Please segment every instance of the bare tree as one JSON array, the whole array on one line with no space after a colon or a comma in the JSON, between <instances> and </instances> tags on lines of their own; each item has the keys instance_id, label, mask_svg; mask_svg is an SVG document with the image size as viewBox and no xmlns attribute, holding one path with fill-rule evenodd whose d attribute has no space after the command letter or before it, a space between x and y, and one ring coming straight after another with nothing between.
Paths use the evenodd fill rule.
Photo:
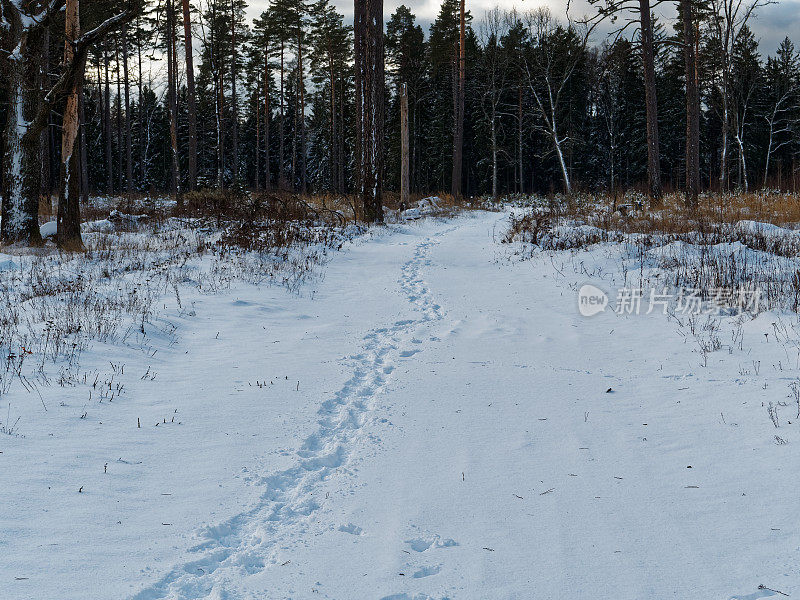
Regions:
<instances>
[{"instance_id":1,"label":"bare tree","mask_svg":"<svg viewBox=\"0 0 800 600\"><path fill-rule=\"evenodd\" d=\"M566 103L565 90L574 73L584 59L586 46L592 28L584 23L570 23L566 29L557 23L548 9L541 8L523 13L523 21L534 46L530 52L525 53L524 62L527 83L534 100L544 131L551 141L556 155L563 180L565 192L571 195L572 187L564 153L564 145L570 138L561 132L561 113ZM559 36L573 39L573 51L564 53L564 45L556 43Z\"/></svg>"},{"instance_id":2,"label":"bare tree","mask_svg":"<svg viewBox=\"0 0 800 600\"><path fill-rule=\"evenodd\" d=\"M720 52L720 83L722 135L720 151L720 185L723 190L728 188L728 151L731 119L730 110L730 92L734 49L737 45L743 30L758 8L774 3L776 0L708 0L707 4L711 14L709 32L713 42Z\"/></svg>"},{"instance_id":3,"label":"bare tree","mask_svg":"<svg viewBox=\"0 0 800 600\"><path fill-rule=\"evenodd\" d=\"M661 199L662 194L660 164L660 148L658 124L658 105L656 87L654 37L651 10L667 0L657 0L651 4L650 0L589 0L590 4L599 4L598 15L584 22L594 25L607 18L615 22L621 14L632 14L636 16L626 18L624 24L612 33L612 37L618 37L632 25L638 25L642 60L645 92L647 145L648 151L648 184L650 196L657 202Z\"/></svg>"},{"instance_id":4,"label":"bare tree","mask_svg":"<svg viewBox=\"0 0 800 600\"><path fill-rule=\"evenodd\" d=\"M600 71L598 78L597 101L602 116L604 139L603 150L607 160L606 167L610 190L616 195L618 174L617 161L617 155L621 142L620 137L621 121L627 116L622 114L623 98L623 84L619 69L611 68L609 64L613 59L613 51L616 46L604 46L598 58L597 67Z\"/></svg>"},{"instance_id":5,"label":"bare tree","mask_svg":"<svg viewBox=\"0 0 800 600\"><path fill-rule=\"evenodd\" d=\"M498 175L500 148L499 140L501 123L504 115L503 106L504 97L507 90L507 78L510 74L508 56L501 47L500 40L507 28L508 20L502 13L498 7L487 12L479 28L479 34L484 50L481 56L480 73L477 83L480 96L480 104L484 118L488 125L491 157L492 181L492 197L496 199L498 195Z\"/></svg>"},{"instance_id":6,"label":"bare tree","mask_svg":"<svg viewBox=\"0 0 800 600\"><path fill-rule=\"evenodd\" d=\"M766 153L763 182L763 187L766 189L772 155L783 147L788 145L793 141L789 135L781 139L782 135L794 132L798 122L796 111L797 103L800 98L800 85L795 85L782 93L772 100L764 117L768 126L768 142Z\"/></svg>"}]
</instances>

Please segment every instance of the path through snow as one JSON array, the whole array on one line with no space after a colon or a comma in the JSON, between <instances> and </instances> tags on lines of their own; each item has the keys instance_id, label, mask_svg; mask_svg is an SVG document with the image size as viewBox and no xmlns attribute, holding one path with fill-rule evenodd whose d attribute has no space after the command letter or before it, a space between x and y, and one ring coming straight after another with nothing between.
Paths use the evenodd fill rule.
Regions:
<instances>
[{"instance_id":1,"label":"path through snow","mask_svg":"<svg viewBox=\"0 0 800 600\"><path fill-rule=\"evenodd\" d=\"M195 297L197 317L179 316L178 341L160 356L158 383L131 381L128 395L112 406L91 408L91 419L68 421L56 410L17 447L4 439L2 460L14 466L8 485L18 494L0 493L17 518L0 517L3 554L12 557L0 570L9 598L251 599L308 598L399 600L503 598L634 599L685 598L754 599L775 594L758 585L800 595L800 531L796 517L800 432L785 401L778 431L770 422L764 405L786 400L787 383L797 376L797 357L764 333L781 315L765 315L743 327L744 343L713 353L704 368L686 331L659 315L622 317L609 312L587 319L578 315L575 288L590 273L613 271L608 248L522 261L504 259L508 248L496 244L505 216L476 212L452 221L424 221L388 232L336 255L312 297L242 286L234 296ZM161 414L176 408L183 422L179 428L130 428L138 413ZM131 358L132 348L107 349L138 378L150 361ZM101 462L119 453L126 459L104 475ZM68 398L64 410L77 413L82 401ZM85 493L74 492L85 479Z\"/></svg>"}]
</instances>

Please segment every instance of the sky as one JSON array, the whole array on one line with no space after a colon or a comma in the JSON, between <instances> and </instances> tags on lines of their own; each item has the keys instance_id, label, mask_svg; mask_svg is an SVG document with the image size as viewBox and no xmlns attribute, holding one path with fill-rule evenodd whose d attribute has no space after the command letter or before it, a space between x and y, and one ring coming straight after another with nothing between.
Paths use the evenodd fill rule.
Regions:
<instances>
[{"instance_id":1,"label":"sky","mask_svg":"<svg viewBox=\"0 0 800 600\"><path fill-rule=\"evenodd\" d=\"M760 50L763 56L774 53L779 43L788 35L800 48L800 0L784 0L778 4L764 7L752 20L751 27L760 41ZM554 15L561 16L565 15L566 0L499 0L467 0L467 9L471 11L476 21L488 10L498 5L504 8L516 8L521 11L537 8L541 6L549 6ZM385 16L387 20L398 5L404 4L410 7L425 30L435 18L439 10L440 0L384 0ZM588 14L592 14L594 10L586 0L578 0L572 4L571 15L575 18ZM251 17L258 16L269 5L269 0L250 0L249 12ZM353 9L353 0L334 0L334 4L348 19L352 19ZM663 4L656 12L665 19L672 19L677 14L676 3ZM594 42L599 44L602 40L602 29L594 37Z\"/></svg>"}]
</instances>

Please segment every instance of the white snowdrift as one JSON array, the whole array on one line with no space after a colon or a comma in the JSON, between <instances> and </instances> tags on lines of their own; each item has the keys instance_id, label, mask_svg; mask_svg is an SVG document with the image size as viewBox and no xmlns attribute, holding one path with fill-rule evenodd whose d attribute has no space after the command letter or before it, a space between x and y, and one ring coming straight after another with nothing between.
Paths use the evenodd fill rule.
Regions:
<instances>
[{"instance_id":1,"label":"white snowdrift","mask_svg":"<svg viewBox=\"0 0 800 600\"><path fill-rule=\"evenodd\" d=\"M401 216L402 219L407 221L412 220L417 220L427 216L433 216L441 213L442 210L439 204L442 200L437 197L430 197L419 200L416 207L410 208L402 211Z\"/></svg>"}]
</instances>

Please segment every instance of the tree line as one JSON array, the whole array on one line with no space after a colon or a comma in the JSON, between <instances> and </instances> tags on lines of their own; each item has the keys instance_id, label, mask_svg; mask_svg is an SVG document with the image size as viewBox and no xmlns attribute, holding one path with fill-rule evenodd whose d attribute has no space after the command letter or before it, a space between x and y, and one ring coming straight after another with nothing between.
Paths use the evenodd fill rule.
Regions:
<instances>
[{"instance_id":1,"label":"tree line","mask_svg":"<svg viewBox=\"0 0 800 600\"><path fill-rule=\"evenodd\" d=\"M770 0L658 0L594 0L595 14L578 19L539 9L523 12L495 9L475 19L461 0L443 0L437 16L426 32L408 6L399 6L384 25L382 0L356 0L352 27L328 0L272 0L262 15L248 22L244 0L0 0L0 112L4 152L2 241L37 242L37 203L58 193L62 245L79 244L78 206L91 194L170 193L180 205L184 193L206 187L361 195L366 219L381 220L381 192L400 190L403 180L411 193L448 192L461 196L642 189L657 202L665 189L683 189L692 204L702 189L797 188L800 143L800 57L789 37L765 56L748 22ZM651 12L656 5L674 6L674 20L662 23ZM614 31L600 37L600 24Z\"/></svg>"}]
</instances>

